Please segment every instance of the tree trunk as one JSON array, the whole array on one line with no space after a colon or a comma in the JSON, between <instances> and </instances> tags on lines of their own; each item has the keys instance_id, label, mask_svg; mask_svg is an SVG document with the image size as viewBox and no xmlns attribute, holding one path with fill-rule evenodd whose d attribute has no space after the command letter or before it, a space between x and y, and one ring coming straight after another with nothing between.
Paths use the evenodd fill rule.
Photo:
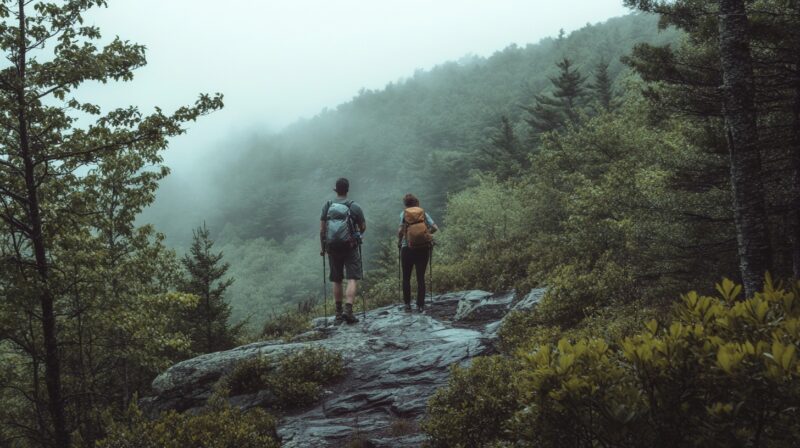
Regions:
<instances>
[{"instance_id":1,"label":"tree trunk","mask_svg":"<svg viewBox=\"0 0 800 448\"><path fill-rule=\"evenodd\" d=\"M761 177L761 161L758 143L757 117L754 100L754 83L753 66L749 43L749 25L743 0L719 0L719 42L723 83L722 89L724 105L724 112L730 155L731 180L733 192L733 208L736 227L741 274L747 297L751 296L762 287L765 273L770 269L771 253L765 208L764 189Z\"/></svg>"},{"instance_id":2,"label":"tree trunk","mask_svg":"<svg viewBox=\"0 0 800 448\"><path fill-rule=\"evenodd\" d=\"M18 5L20 38L18 58L17 115L19 130L20 155L23 161L28 206L27 211L31 232L30 238L32 243L38 280L38 292L42 315L41 319L45 352L45 381L48 393L48 406L53 425L55 446L59 448L69 448L69 433L66 427L66 423L62 390L54 302L49 286L49 269L46 254L33 156L28 133L29 124L26 113L27 105L25 95L27 54L25 11L25 0L19 0Z\"/></svg>"},{"instance_id":3,"label":"tree trunk","mask_svg":"<svg viewBox=\"0 0 800 448\"><path fill-rule=\"evenodd\" d=\"M793 76L794 76L794 100L793 113L791 165L792 171L791 186L790 209L790 223L789 227L792 244L791 250L793 265L793 275L795 279L800 279L800 53L797 53L796 59ZM800 13L800 3L798 3L797 8L798 13Z\"/></svg>"}]
</instances>

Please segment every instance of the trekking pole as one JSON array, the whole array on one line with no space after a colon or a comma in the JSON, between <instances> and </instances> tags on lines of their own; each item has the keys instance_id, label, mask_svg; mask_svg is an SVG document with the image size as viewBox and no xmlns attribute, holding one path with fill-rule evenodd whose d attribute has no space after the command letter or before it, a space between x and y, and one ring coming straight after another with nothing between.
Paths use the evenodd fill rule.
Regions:
<instances>
[{"instance_id":1,"label":"trekking pole","mask_svg":"<svg viewBox=\"0 0 800 448\"><path fill-rule=\"evenodd\" d=\"M361 240L358 244L359 256L360 268L362 276L362 285L365 277L363 267L363 259L361 245ZM363 320L365 324L366 321L366 296L365 291L362 291Z\"/></svg>"},{"instance_id":2,"label":"trekking pole","mask_svg":"<svg viewBox=\"0 0 800 448\"><path fill-rule=\"evenodd\" d=\"M433 273L432 275L433 269L433 257L434 245L432 242L430 247L429 266L429 284L430 300L432 303L433 295Z\"/></svg>"},{"instance_id":3,"label":"trekking pole","mask_svg":"<svg viewBox=\"0 0 800 448\"><path fill-rule=\"evenodd\" d=\"M327 328L328 324L327 313L327 288L326 279L327 275L326 262L325 257L323 252L322 260L323 266L323 293L324 301L323 299L324 307L324 317L325 327Z\"/></svg>"},{"instance_id":4,"label":"trekking pole","mask_svg":"<svg viewBox=\"0 0 800 448\"><path fill-rule=\"evenodd\" d=\"M398 282L399 288L402 292L403 285L402 287L402 248L400 244L398 244Z\"/></svg>"}]
</instances>

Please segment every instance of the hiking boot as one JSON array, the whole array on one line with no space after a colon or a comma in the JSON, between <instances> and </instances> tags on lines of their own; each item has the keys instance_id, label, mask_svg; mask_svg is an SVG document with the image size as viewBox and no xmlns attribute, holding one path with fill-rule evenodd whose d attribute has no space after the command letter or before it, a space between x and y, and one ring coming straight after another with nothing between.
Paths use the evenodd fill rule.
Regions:
<instances>
[{"instance_id":1,"label":"hiking boot","mask_svg":"<svg viewBox=\"0 0 800 448\"><path fill-rule=\"evenodd\" d=\"M336 305L336 310L334 322L336 324L341 324L344 320L343 311L343 307L341 302L337 302Z\"/></svg>"},{"instance_id":2,"label":"hiking boot","mask_svg":"<svg viewBox=\"0 0 800 448\"><path fill-rule=\"evenodd\" d=\"M353 305L348 303L349 304L345 304L345 311L343 316L344 320L347 324L354 324L359 322L359 320L354 316L353 311Z\"/></svg>"},{"instance_id":3,"label":"hiking boot","mask_svg":"<svg viewBox=\"0 0 800 448\"><path fill-rule=\"evenodd\" d=\"M412 312L412 308L409 302L404 305L404 310L406 313L410 313Z\"/></svg>"}]
</instances>

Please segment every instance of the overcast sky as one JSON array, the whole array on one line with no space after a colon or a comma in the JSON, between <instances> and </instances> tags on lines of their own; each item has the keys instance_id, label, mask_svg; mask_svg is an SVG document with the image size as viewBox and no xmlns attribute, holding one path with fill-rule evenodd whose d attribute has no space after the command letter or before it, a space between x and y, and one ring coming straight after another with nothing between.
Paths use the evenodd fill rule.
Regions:
<instances>
[{"instance_id":1,"label":"overcast sky","mask_svg":"<svg viewBox=\"0 0 800 448\"><path fill-rule=\"evenodd\" d=\"M166 161L176 169L210 152L225 151L230 136L276 131L302 117L311 117L325 107L331 108L352 98L360 88L380 88L389 82L412 75L416 69L428 69L440 63L470 54L488 56L512 43L523 45L557 34L559 29L571 30L627 13L620 0L215 0L109 0L109 7L89 14L87 22L100 26L105 38L118 36L148 46L148 65L137 72L137 79L123 87L107 86L86 88L85 95L107 107L135 104L149 110L154 104L170 109L193 101L199 92L222 92L225 96L226 109L193 125L190 134L174 141Z\"/></svg>"}]
</instances>

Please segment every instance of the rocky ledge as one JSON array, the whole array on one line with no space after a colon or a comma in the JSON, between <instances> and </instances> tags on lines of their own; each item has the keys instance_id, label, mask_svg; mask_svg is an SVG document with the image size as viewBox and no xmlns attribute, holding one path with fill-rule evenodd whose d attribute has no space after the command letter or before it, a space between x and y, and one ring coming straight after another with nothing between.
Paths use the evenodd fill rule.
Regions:
<instances>
[{"instance_id":1,"label":"rocky ledge","mask_svg":"<svg viewBox=\"0 0 800 448\"><path fill-rule=\"evenodd\" d=\"M427 401L436 389L447 384L450 365L467 364L474 357L493 353L498 330L508 312L517 309L529 309L541 300L545 290L537 289L524 296L511 292L494 294L482 291L467 291L436 296L431 299L426 314L406 314L399 305L369 311L359 324L333 326L331 320L321 318L314 321L314 330L291 341L272 341L255 343L222 352L208 354L179 363L158 376L153 383L154 396L141 400L145 409L152 413L168 410L189 411L203 408L217 380L242 360L258 356L276 356L311 345L324 347L341 353L348 368L345 379L327 391L324 399L316 405L284 416L278 426L284 447L338 447L355 434L377 447L418 447L424 439L417 427L424 417ZM269 405L271 397L260 393L229 398L231 403L243 409Z\"/></svg>"}]
</instances>

